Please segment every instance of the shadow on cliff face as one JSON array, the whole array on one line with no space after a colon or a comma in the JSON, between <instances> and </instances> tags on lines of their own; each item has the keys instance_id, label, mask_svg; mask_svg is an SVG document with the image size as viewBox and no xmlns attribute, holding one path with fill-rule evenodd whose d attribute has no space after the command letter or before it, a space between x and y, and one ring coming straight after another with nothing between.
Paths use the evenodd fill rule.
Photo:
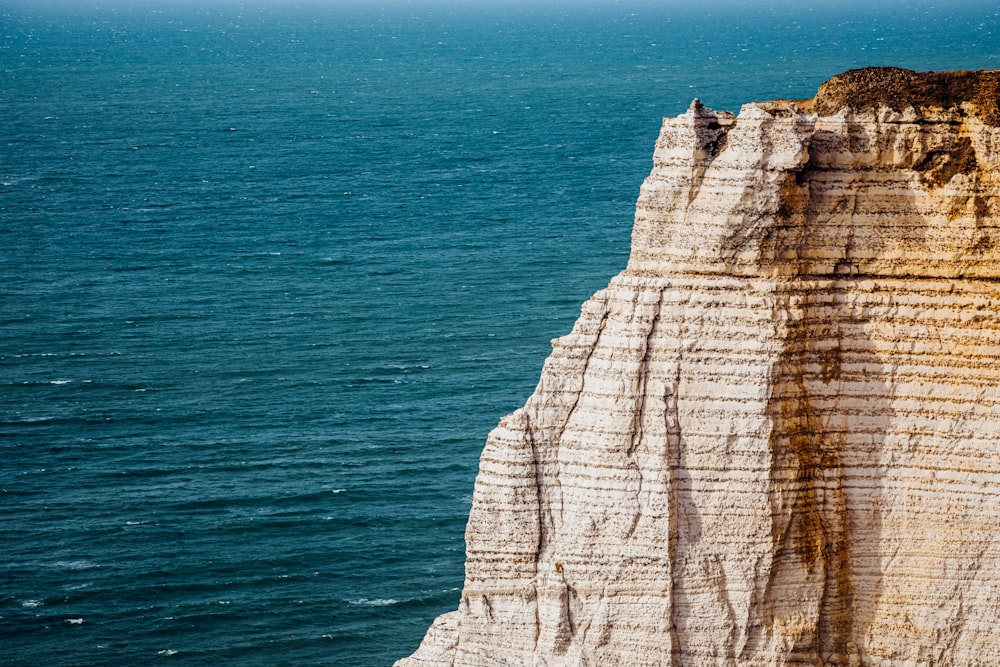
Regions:
<instances>
[{"instance_id":1,"label":"shadow on cliff face","mask_svg":"<svg viewBox=\"0 0 1000 667\"><path fill-rule=\"evenodd\" d=\"M906 171L878 169L876 157L895 143L898 129L885 127L882 136L872 137L862 123L848 123L839 131L819 129L810 138L809 159L800 170L788 173L782 188L781 206L775 224L760 245L765 265L773 262L780 266L790 249L794 251L795 267L777 272L804 275L856 275L884 269L885 258L919 254L928 246L927 229L919 200L922 195Z\"/></svg>"},{"instance_id":2,"label":"shadow on cliff face","mask_svg":"<svg viewBox=\"0 0 1000 667\"><path fill-rule=\"evenodd\" d=\"M780 208L761 245L762 266L783 275L892 275L909 276L934 273L941 262L955 264L951 255L956 251L942 233L942 224L953 225L957 219L972 218L966 223L979 229L979 220L989 215L989 208L973 186L980 177L980 165L971 139L949 124L943 133L908 124L883 123L874 137L865 123L848 122L836 131L820 128L810 138L809 159L800 170L787 173L782 187ZM965 241L964 251L974 263L984 245L994 242L981 229L977 237ZM962 174L968 178L953 185L953 177Z\"/></svg>"},{"instance_id":3,"label":"shadow on cliff face","mask_svg":"<svg viewBox=\"0 0 1000 667\"><path fill-rule=\"evenodd\" d=\"M878 540L880 533L878 491L858 482L878 476L868 472L879 464L878 458L892 421L890 384L861 308L856 307L852 281L827 282L829 289L813 289L801 295L803 303L788 307L788 330L781 356L774 368L774 385L770 406L772 467L771 487L773 559L769 576L758 604L759 634L747 648L780 647L783 653L806 661L839 664L859 659L858 634L870 608L879 597L878 582L861 578L878 572Z\"/></svg>"},{"instance_id":4,"label":"shadow on cliff face","mask_svg":"<svg viewBox=\"0 0 1000 667\"><path fill-rule=\"evenodd\" d=\"M808 156L800 166L788 170L774 183L748 189L738 208L755 211L756 224L746 233L728 239L723 252L734 257L757 246L756 268L766 275L857 275L886 268L886 259L921 255L928 245L927 228L922 219L926 213L920 207L921 187L939 188L975 161L974 155L964 161L950 158L953 146L944 146L941 154L914 155L917 164L882 165L882 156L900 151L894 143L907 144L910 138L899 136L900 128L889 123L874 137L865 123L847 122L835 129L817 128L806 140ZM767 187L775 190L765 206L760 194Z\"/></svg>"}]
</instances>

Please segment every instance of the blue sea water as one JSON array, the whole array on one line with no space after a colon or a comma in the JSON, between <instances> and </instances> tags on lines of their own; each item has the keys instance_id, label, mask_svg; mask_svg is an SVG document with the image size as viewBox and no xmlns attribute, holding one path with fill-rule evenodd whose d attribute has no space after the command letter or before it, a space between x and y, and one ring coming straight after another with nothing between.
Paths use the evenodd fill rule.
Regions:
<instances>
[{"instance_id":1,"label":"blue sea water","mask_svg":"<svg viewBox=\"0 0 1000 667\"><path fill-rule=\"evenodd\" d=\"M551 338L567 332L585 299L625 265L635 197L648 168L661 117L681 113L696 94L709 106L734 110L751 99L810 97L823 79L850 67L891 64L917 69L1000 68L1000 10L994 2L724 3L557 2L133 5L93 2L62 5L16 0L0 5L0 606L0 665L386 665L414 650L434 615L456 608L463 575L463 533L478 457L487 432L531 393Z\"/></svg>"}]
</instances>

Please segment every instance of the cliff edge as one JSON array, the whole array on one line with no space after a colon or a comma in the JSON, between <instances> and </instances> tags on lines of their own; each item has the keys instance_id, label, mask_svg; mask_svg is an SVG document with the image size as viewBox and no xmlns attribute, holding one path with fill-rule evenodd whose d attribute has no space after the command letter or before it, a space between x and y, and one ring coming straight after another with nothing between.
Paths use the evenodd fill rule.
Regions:
<instances>
[{"instance_id":1,"label":"cliff edge","mask_svg":"<svg viewBox=\"0 0 1000 667\"><path fill-rule=\"evenodd\" d=\"M466 578L459 609L437 619L417 652L397 666L616 665L1000 665L1000 410L1000 116L997 105L999 72L917 73L895 67L848 71L823 84L814 100L747 103L736 116L694 103L684 115L665 119L638 202L628 267L586 303L571 333L555 341L534 395L490 434L482 456L466 536Z\"/></svg>"}]
</instances>

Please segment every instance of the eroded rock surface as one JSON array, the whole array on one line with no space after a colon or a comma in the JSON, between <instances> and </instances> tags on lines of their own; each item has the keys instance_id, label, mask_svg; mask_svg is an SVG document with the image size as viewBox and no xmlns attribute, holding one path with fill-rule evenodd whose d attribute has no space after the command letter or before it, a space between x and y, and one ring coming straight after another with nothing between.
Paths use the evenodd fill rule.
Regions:
<instances>
[{"instance_id":1,"label":"eroded rock surface","mask_svg":"<svg viewBox=\"0 0 1000 667\"><path fill-rule=\"evenodd\" d=\"M555 341L534 395L490 434L481 461L467 533L466 579L459 609L438 619L418 651L399 667L523 665L886 665L1000 665L1000 295L1000 128L995 120L997 72L919 75L905 70L871 69L845 73L826 83L815 100L746 104L737 117L693 103L687 114L665 120L638 203L628 268L586 303L571 333Z\"/></svg>"}]
</instances>

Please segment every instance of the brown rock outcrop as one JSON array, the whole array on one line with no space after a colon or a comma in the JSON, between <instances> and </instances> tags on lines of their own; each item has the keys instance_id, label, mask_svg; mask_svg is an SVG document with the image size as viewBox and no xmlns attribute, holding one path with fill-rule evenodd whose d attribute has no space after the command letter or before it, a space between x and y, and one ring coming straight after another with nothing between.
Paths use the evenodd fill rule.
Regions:
<instances>
[{"instance_id":1,"label":"brown rock outcrop","mask_svg":"<svg viewBox=\"0 0 1000 667\"><path fill-rule=\"evenodd\" d=\"M467 532L466 580L459 610L438 618L418 652L396 664L407 667L434 665L1000 665L1000 418L1000 135L996 99L998 72L923 74L889 68L850 71L826 82L814 101L749 103L735 116L693 103L687 114L664 120L651 173L640 191L628 268L586 303L572 333L556 340L535 393L491 433L482 456Z\"/></svg>"}]
</instances>

